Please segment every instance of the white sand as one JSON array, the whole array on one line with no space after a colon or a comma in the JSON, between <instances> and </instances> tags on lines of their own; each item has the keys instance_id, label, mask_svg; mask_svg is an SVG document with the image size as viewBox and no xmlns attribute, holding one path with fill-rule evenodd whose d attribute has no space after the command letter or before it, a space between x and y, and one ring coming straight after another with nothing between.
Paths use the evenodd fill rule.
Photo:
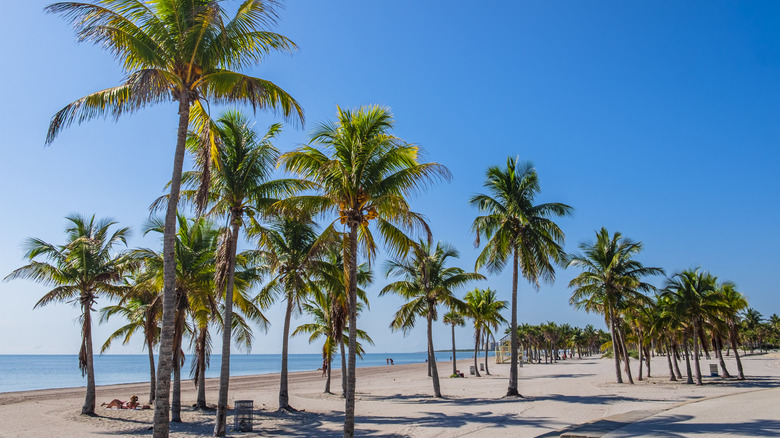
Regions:
<instances>
[{"instance_id":1,"label":"white sand","mask_svg":"<svg viewBox=\"0 0 780 438\"><path fill-rule=\"evenodd\" d=\"M451 363L439 363L443 399L434 399L425 364L405 365L358 369L357 436L451 437L456 436L556 436L568 426L631 411L646 410L670 416L676 404L700 398L740 394L738 414L724 407L729 404L711 402L706 412L722 421L747 422L760 420L751 416L750 402L766 407L760 396L750 396L746 392L761 390L755 394L772 394L765 389L780 386L780 357L776 354L750 356L743 360L748 382L707 377L703 387L668 381L668 370L664 356L652 360L653 378L631 385L614 383L614 367L610 360L590 359L561 361L557 364L533 364L520 368L520 391L525 398L502 399L507 387L508 366L490 364L491 376L450 379ZM98 406L96 418L79 416L84 394L83 388L0 393L0 437L38 437L149 436L153 411L107 410ZM339 395L323 394L324 381L319 372L301 372L290 374L290 405L305 412L277 413L278 375L236 377L231 380L230 400L254 399L256 410L253 433L231 432L232 415L229 419L228 435L233 436L341 436L344 401ZM195 388L190 380L183 383L184 423L171 425L172 437L211 436L214 412L200 413L189 407L195 400ZM97 391L97 404L117 398L125 400L136 393L143 402L148 396L148 384L100 386ZM218 381L210 380L207 386L208 403L215 403ZM332 389L340 394L340 371L334 370ZM697 409L680 407L674 409L687 409L685 419L690 423ZM737 373L734 361L728 357L727 366L732 374ZM780 416L774 409L768 414L763 410L761 421L768 415ZM459 368L468 369L469 361L459 360ZM650 426L663 428L663 422L653 423L650 416ZM710 428L706 436L717 435L717 429ZM712 361L704 360L705 370ZM780 418L769 419L780 425ZM636 374L637 362L633 361L633 369ZM724 411L712 415L712 409Z\"/></svg>"}]
</instances>

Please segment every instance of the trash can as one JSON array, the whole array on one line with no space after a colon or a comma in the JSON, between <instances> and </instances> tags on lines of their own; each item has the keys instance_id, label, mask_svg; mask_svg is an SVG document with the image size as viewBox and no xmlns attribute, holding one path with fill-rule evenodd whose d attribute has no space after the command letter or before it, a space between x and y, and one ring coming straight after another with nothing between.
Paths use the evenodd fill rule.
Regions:
<instances>
[{"instance_id":1,"label":"trash can","mask_svg":"<svg viewBox=\"0 0 780 438\"><path fill-rule=\"evenodd\" d=\"M480 371L485 371L484 363L480 363Z\"/></svg>"},{"instance_id":2,"label":"trash can","mask_svg":"<svg viewBox=\"0 0 780 438\"><path fill-rule=\"evenodd\" d=\"M716 364L709 364L710 372L710 376L712 377L716 377L719 375L718 372L718 365Z\"/></svg>"},{"instance_id":3,"label":"trash can","mask_svg":"<svg viewBox=\"0 0 780 438\"><path fill-rule=\"evenodd\" d=\"M253 400L236 400L234 403L234 431L251 432L253 429Z\"/></svg>"},{"instance_id":4,"label":"trash can","mask_svg":"<svg viewBox=\"0 0 780 438\"><path fill-rule=\"evenodd\" d=\"M475 366L471 365L473 366L470 366L470 375L476 375L476 370Z\"/></svg>"}]
</instances>

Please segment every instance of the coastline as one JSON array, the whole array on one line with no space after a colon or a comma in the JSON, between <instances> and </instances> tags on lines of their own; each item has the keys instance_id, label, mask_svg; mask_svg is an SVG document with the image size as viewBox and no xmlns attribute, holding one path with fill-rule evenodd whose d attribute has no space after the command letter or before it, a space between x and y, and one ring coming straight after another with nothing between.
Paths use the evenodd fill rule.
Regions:
<instances>
[{"instance_id":1,"label":"coastline","mask_svg":"<svg viewBox=\"0 0 780 438\"><path fill-rule=\"evenodd\" d=\"M562 361L557 364L527 364L520 369L520 389L524 398L505 398L509 365L488 364L492 375L479 378L450 379L451 362L438 363L443 399L433 398L425 363L357 368L357 434L407 437L512 435L517 436L559 435L561 431L573 425L644 410L650 415L672 414L677 409L694 409L700 401L714 399L707 403L727 402L730 396L742 394L743 404L780 395L780 354L747 356L743 363L750 380L743 382L708 377L704 386L686 385L682 382L669 382L665 356L652 358L653 377L633 384L615 385L612 361L593 358ZM319 371L302 371L289 373L290 403L298 412L276 412L280 374L264 374L231 378L229 404L238 399L254 400L255 432L265 436L341 436L344 402L340 395L340 371L332 373L332 394L323 394L325 380ZM0 393L0 416L6 424L1 435L26 437L99 436L135 436L148 434L153 412L98 409L98 417L83 417L78 414L84 396L84 388L70 388ZM194 385L188 380L182 383L183 423L172 423L172 437L211 436L214 411L199 412L190 408L196 397ZM739 411L716 409L719 419L756 427L757 421L776 421L767 427L780 427L780 418L761 418L773 404L764 402L757 406L745 404ZM124 400L137 393L143 403L148 400L149 383L101 385L97 389L97 405L115 398ZM209 405L215 403L219 379L207 379L207 397ZM474 360L458 360L458 368L467 370ZM736 369L732 358L725 358L730 371Z\"/></svg>"}]
</instances>

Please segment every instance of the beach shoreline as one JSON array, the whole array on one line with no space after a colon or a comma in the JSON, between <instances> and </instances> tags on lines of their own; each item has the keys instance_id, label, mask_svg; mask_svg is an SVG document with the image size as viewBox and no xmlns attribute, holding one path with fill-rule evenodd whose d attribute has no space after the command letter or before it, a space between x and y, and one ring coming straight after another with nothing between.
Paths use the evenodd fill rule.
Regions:
<instances>
[{"instance_id":1,"label":"beach shoreline","mask_svg":"<svg viewBox=\"0 0 780 438\"><path fill-rule=\"evenodd\" d=\"M682 382L669 382L665 356L652 358L653 377L631 385L614 383L614 369L611 360L591 358L562 361L556 364L527 364L520 369L520 391L525 398L505 398L509 365L488 364L491 375L479 378L471 376L461 379L441 378L443 399L434 399L425 363L357 368L357 434L418 437L480 435L510 433L516 436L554 435L574 425L641 410L660 414L683 403L742 394L752 390L776 391L780 384L780 354L746 356L743 363L750 380L743 382L707 377L703 386L686 385ZM279 373L231 377L229 404L238 399L254 400L255 432L265 436L340 436L343 422L344 399L340 398L341 386L340 371L334 371L331 387L334 394L323 394L325 380L320 370L290 372L290 404L300 412L277 412ZM78 414L84 395L84 388L55 389L0 393L0 418L8 419L0 436L43 437L82 436L136 436L148 434L153 411L108 410L98 407L96 417L83 417ZM182 423L172 423L172 437L211 436L214 411L196 412L192 407L196 397L195 386L189 380L182 382ZM98 386L97 405L115 398L125 400L135 393L143 403L148 400L149 382ZM207 379L206 389L209 406L216 402L218 379ZM450 376L451 362L437 363L440 376ZM467 371L473 360L458 360L458 368ZM726 357L727 366L734 371L733 357ZM635 373L638 363L632 362ZM760 413L760 405L753 412Z\"/></svg>"}]
</instances>

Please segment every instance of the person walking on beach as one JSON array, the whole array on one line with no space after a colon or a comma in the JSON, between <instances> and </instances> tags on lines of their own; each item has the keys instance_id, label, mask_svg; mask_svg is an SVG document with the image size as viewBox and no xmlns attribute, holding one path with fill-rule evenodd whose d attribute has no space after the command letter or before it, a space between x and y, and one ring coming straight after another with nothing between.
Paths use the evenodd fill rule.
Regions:
<instances>
[{"instance_id":1,"label":"person walking on beach","mask_svg":"<svg viewBox=\"0 0 780 438\"><path fill-rule=\"evenodd\" d=\"M327 361L323 361L322 370L322 376L324 377L326 375L328 367L328 365Z\"/></svg>"}]
</instances>

